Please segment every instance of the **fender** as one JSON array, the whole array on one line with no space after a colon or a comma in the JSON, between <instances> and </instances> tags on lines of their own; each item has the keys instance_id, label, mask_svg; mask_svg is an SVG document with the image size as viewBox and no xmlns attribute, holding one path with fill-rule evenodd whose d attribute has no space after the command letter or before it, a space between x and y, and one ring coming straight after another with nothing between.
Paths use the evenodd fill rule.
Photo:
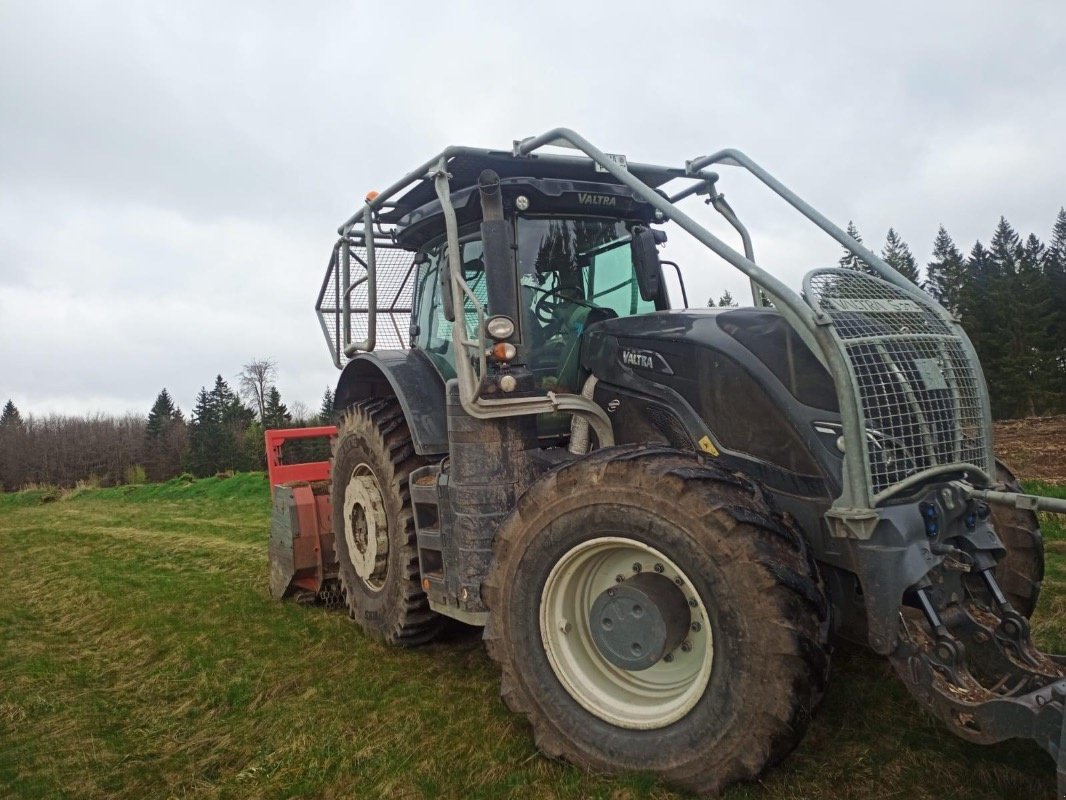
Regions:
<instances>
[{"instance_id":1,"label":"fender","mask_svg":"<svg viewBox=\"0 0 1066 800\"><path fill-rule=\"evenodd\" d=\"M334 410L342 411L356 402L370 398L395 396L399 401L411 433L414 450L421 455L439 455L447 453L448 448L445 391L444 383L438 371L424 354L416 350L379 350L368 353L360 353L344 367L335 391Z\"/></svg>"}]
</instances>

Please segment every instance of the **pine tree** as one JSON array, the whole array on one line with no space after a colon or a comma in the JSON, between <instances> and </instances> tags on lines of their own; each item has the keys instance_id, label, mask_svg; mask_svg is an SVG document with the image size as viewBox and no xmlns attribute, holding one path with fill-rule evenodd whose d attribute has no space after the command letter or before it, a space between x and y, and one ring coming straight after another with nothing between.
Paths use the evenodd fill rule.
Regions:
<instances>
[{"instance_id":1,"label":"pine tree","mask_svg":"<svg viewBox=\"0 0 1066 800\"><path fill-rule=\"evenodd\" d=\"M282 404L280 393L276 387L272 386L267 390L262 424L265 429L279 429L291 426L292 422L292 416L283 402Z\"/></svg>"},{"instance_id":2,"label":"pine tree","mask_svg":"<svg viewBox=\"0 0 1066 800\"><path fill-rule=\"evenodd\" d=\"M218 448L221 432L220 415L213 396L203 386L197 396L192 413L192 419L189 432L189 444L186 463L188 470L201 478L215 474L218 470L219 459Z\"/></svg>"},{"instance_id":3,"label":"pine tree","mask_svg":"<svg viewBox=\"0 0 1066 800\"><path fill-rule=\"evenodd\" d=\"M21 426L23 422L21 415L11 399L9 399L0 413L0 426Z\"/></svg>"},{"instance_id":4,"label":"pine tree","mask_svg":"<svg viewBox=\"0 0 1066 800\"><path fill-rule=\"evenodd\" d=\"M168 391L164 387L157 397L148 415L145 431L145 468L148 479L152 481L162 481L178 475L186 452L187 432L184 417L180 409L174 403Z\"/></svg>"},{"instance_id":5,"label":"pine tree","mask_svg":"<svg viewBox=\"0 0 1066 800\"><path fill-rule=\"evenodd\" d=\"M157 440L163 437L170 426L180 414L166 388L163 388L157 397L148 415L145 432L148 439Z\"/></svg>"},{"instance_id":6,"label":"pine tree","mask_svg":"<svg viewBox=\"0 0 1066 800\"><path fill-rule=\"evenodd\" d=\"M16 491L28 478L26 461L27 455L26 439L28 432L20 413L10 398L0 412L0 491Z\"/></svg>"},{"instance_id":7,"label":"pine tree","mask_svg":"<svg viewBox=\"0 0 1066 800\"><path fill-rule=\"evenodd\" d=\"M960 315L960 297L966 276L966 266L965 259L944 227L940 225L933 247L933 260L927 264L927 278L923 285L924 289L955 315Z\"/></svg>"},{"instance_id":8,"label":"pine tree","mask_svg":"<svg viewBox=\"0 0 1066 800\"><path fill-rule=\"evenodd\" d=\"M1000 275L1009 276L1016 274L1022 254L1022 245L1020 237L1005 218L1001 217L990 243L989 252L991 264L995 272Z\"/></svg>"},{"instance_id":9,"label":"pine tree","mask_svg":"<svg viewBox=\"0 0 1066 800\"><path fill-rule=\"evenodd\" d=\"M839 259L838 263L841 268L855 270L872 274L876 274L867 264L856 255L849 250L845 248L843 256ZM849 221L846 232L852 238L861 244L863 243L862 237L853 221Z\"/></svg>"},{"instance_id":10,"label":"pine tree","mask_svg":"<svg viewBox=\"0 0 1066 800\"><path fill-rule=\"evenodd\" d=\"M738 304L734 300L730 292L726 290L717 301L717 307L738 307Z\"/></svg>"},{"instance_id":11,"label":"pine tree","mask_svg":"<svg viewBox=\"0 0 1066 800\"><path fill-rule=\"evenodd\" d=\"M322 402L318 417L320 425L325 425L332 424L334 417L334 392L327 386L323 395Z\"/></svg>"},{"instance_id":12,"label":"pine tree","mask_svg":"<svg viewBox=\"0 0 1066 800\"><path fill-rule=\"evenodd\" d=\"M885 247L882 251L882 258L894 269L909 280L916 283L919 279L919 272L916 261L909 247L902 239L894 229L890 227L886 239Z\"/></svg>"},{"instance_id":13,"label":"pine tree","mask_svg":"<svg viewBox=\"0 0 1066 800\"><path fill-rule=\"evenodd\" d=\"M1049 355L1048 368L1051 373L1050 384L1058 398L1054 410L1058 412L1066 411L1066 208L1060 208L1052 230L1052 237L1044 257L1044 272L1047 277L1052 309L1052 313L1049 326Z\"/></svg>"},{"instance_id":14,"label":"pine tree","mask_svg":"<svg viewBox=\"0 0 1066 800\"><path fill-rule=\"evenodd\" d=\"M256 412L245 406L221 375L217 375L215 383L210 393L213 405L217 410L219 430L219 437L216 449L217 457L216 472L225 471L255 469L260 463L258 441L261 437L251 437L251 442L246 434L249 427L256 417Z\"/></svg>"}]
</instances>

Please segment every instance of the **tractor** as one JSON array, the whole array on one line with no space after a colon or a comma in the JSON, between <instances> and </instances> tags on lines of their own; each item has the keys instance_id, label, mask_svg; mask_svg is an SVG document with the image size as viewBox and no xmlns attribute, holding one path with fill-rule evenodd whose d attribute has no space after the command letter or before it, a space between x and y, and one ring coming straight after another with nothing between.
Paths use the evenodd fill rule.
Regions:
<instances>
[{"instance_id":1,"label":"tractor","mask_svg":"<svg viewBox=\"0 0 1066 800\"><path fill-rule=\"evenodd\" d=\"M267 438L276 482L271 557L274 594L342 604L367 634L394 646L432 642L447 617L482 629L488 653L502 671L502 700L529 721L540 751L595 771L639 770L701 795L759 775L794 750L826 690L831 643L836 637L860 643L887 658L915 698L956 734L976 743L1032 738L1056 760L1059 792L1066 791L1066 659L1037 651L1028 631L1045 567L1037 511L1066 511L1066 502L1025 493L993 453L988 393L974 349L957 320L922 290L841 230L743 153L730 148L671 167L636 162L605 153L571 130L556 129L501 150L449 147L382 191L340 226L315 308L334 363L341 371L335 394L336 427L312 432L333 437L332 458L295 473L279 469L282 440ZM757 262L749 233L719 189L718 166L744 169L856 257L857 268L815 268L795 290ZM674 307L667 286L685 288L681 269L658 252L668 236L687 234L751 280L751 307L689 310ZM735 231L740 249L727 244L677 205L698 195Z\"/></svg>"}]
</instances>

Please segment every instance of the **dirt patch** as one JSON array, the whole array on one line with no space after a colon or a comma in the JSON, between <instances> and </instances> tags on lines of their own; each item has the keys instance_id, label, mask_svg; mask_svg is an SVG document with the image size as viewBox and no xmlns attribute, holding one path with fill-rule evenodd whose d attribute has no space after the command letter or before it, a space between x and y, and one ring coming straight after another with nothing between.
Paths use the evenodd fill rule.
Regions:
<instances>
[{"instance_id":1,"label":"dirt patch","mask_svg":"<svg viewBox=\"0 0 1066 800\"><path fill-rule=\"evenodd\" d=\"M996 453L1019 478L1059 482L1066 482L1066 415L1049 417L1035 417L994 423L994 440Z\"/></svg>"}]
</instances>

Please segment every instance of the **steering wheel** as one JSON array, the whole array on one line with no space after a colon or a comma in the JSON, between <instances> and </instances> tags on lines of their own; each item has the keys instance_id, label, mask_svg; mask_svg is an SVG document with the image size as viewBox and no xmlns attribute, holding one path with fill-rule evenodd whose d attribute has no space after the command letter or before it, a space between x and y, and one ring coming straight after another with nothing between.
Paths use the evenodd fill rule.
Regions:
<instances>
[{"instance_id":1,"label":"steering wheel","mask_svg":"<svg viewBox=\"0 0 1066 800\"><path fill-rule=\"evenodd\" d=\"M534 316L544 325L550 325L556 321L554 309L549 306L549 301L558 297L561 292L570 287L558 286L549 290L538 287L530 287L545 295L537 301L533 309ZM597 308L597 306L584 300L566 296L565 301L591 309Z\"/></svg>"}]
</instances>

